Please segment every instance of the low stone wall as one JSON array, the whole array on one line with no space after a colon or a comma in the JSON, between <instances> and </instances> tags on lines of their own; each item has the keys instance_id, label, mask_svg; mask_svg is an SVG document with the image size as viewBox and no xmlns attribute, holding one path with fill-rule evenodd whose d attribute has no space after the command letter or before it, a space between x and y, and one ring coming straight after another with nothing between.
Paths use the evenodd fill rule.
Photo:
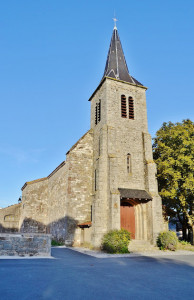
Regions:
<instances>
[{"instance_id":1,"label":"low stone wall","mask_svg":"<svg viewBox=\"0 0 194 300\"><path fill-rule=\"evenodd\" d=\"M21 209L21 203L19 204L11 205L11 206L4 208L0 209L0 232L3 233L11 233L18 232L19 230L19 224Z\"/></svg>"},{"instance_id":2,"label":"low stone wall","mask_svg":"<svg viewBox=\"0 0 194 300\"><path fill-rule=\"evenodd\" d=\"M49 234L36 234L30 233L22 234L18 233L12 234L0 233L0 256L50 256L51 252L51 235Z\"/></svg>"}]
</instances>

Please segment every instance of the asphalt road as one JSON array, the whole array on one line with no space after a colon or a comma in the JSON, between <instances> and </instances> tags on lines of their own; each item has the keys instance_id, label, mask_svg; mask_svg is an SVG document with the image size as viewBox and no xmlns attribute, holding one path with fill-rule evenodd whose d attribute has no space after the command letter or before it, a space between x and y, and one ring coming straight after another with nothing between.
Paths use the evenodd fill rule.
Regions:
<instances>
[{"instance_id":1,"label":"asphalt road","mask_svg":"<svg viewBox=\"0 0 194 300\"><path fill-rule=\"evenodd\" d=\"M56 300L60 299L81 299L85 300L106 299L158 299L177 299L194 299L194 255L182 256L154 257L156 258L146 257L118 258L112 258L100 259L89 256L67 249L58 249L54 248L51 253L56 259L38 259L0 260L0 300L26 300L52 299Z\"/></svg>"}]
</instances>

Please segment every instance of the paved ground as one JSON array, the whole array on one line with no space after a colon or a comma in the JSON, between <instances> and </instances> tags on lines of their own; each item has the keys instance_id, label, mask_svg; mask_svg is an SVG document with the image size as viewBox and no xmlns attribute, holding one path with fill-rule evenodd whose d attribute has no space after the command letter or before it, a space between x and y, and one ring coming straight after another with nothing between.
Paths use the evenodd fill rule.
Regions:
<instances>
[{"instance_id":1,"label":"paved ground","mask_svg":"<svg viewBox=\"0 0 194 300\"><path fill-rule=\"evenodd\" d=\"M141 256L137 257L109 258L102 259L90 256L65 248L53 248L51 253L55 259L38 259L0 260L0 300L17 300L62 299L81 299L85 300L106 299L150 299L164 299L194 299L194 255L176 256L149 257Z\"/></svg>"}]
</instances>

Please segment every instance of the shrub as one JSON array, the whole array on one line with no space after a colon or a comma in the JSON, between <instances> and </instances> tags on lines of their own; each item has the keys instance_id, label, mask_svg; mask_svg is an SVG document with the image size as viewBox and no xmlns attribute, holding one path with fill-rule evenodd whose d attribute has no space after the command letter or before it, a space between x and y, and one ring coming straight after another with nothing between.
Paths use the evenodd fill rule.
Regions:
<instances>
[{"instance_id":1,"label":"shrub","mask_svg":"<svg viewBox=\"0 0 194 300\"><path fill-rule=\"evenodd\" d=\"M126 230L122 229L120 230L113 230L104 235L102 242L102 247L101 245L102 250L103 250L109 253L129 253L128 248L128 247L130 240L130 233Z\"/></svg>"},{"instance_id":2,"label":"shrub","mask_svg":"<svg viewBox=\"0 0 194 300\"><path fill-rule=\"evenodd\" d=\"M59 241L53 240L51 242L52 247L53 246L60 246L64 245L64 243Z\"/></svg>"},{"instance_id":3,"label":"shrub","mask_svg":"<svg viewBox=\"0 0 194 300\"><path fill-rule=\"evenodd\" d=\"M178 243L178 239L175 232L171 231L167 231L165 232L161 232L158 237L157 239L157 243L158 247L162 250L168 250L175 251L177 248Z\"/></svg>"}]
</instances>

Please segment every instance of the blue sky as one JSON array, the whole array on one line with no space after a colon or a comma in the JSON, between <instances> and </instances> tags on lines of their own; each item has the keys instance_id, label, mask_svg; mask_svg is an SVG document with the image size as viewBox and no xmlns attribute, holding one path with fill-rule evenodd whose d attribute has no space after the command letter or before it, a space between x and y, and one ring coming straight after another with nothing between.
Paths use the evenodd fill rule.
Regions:
<instances>
[{"instance_id":1,"label":"blue sky","mask_svg":"<svg viewBox=\"0 0 194 300\"><path fill-rule=\"evenodd\" d=\"M114 9L118 20L118 29L130 73L138 80L148 87L147 96L148 117L149 131L153 137L164 121L176 122L189 117L194 122L194 54L194 41L193 37L194 25L194 1L166 0L113 1L103 0L94 1L38 0L29 1L23 0L9 0L0 2L0 80L1 84L0 93L0 208L16 203L21 193L20 189L25 182L46 176L64 160L66 152L90 127L90 103L87 101L102 78L113 27Z\"/></svg>"}]
</instances>

